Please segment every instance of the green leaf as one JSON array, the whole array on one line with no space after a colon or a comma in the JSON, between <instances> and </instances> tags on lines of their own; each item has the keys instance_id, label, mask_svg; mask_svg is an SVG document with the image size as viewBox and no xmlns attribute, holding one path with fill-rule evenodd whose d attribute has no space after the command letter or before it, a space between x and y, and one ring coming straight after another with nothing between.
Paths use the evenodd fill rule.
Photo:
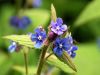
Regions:
<instances>
[{"instance_id":1,"label":"green leaf","mask_svg":"<svg viewBox=\"0 0 100 75\"><path fill-rule=\"evenodd\" d=\"M56 56L58 59L66 64L72 69L76 72L77 72L77 70L71 58L68 54L67 52L63 51L62 57L58 57L56 54Z\"/></svg>"},{"instance_id":2,"label":"green leaf","mask_svg":"<svg viewBox=\"0 0 100 75\"><path fill-rule=\"evenodd\" d=\"M19 72L23 75L25 75L26 71L25 73L25 67L23 66L14 66L13 68L14 70ZM36 71L36 67L32 66L30 67L28 67L29 74L28 72L29 75L33 75L34 74L35 75Z\"/></svg>"},{"instance_id":3,"label":"green leaf","mask_svg":"<svg viewBox=\"0 0 100 75\"><path fill-rule=\"evenodd\" d=\"M68 65L58 59L56 56L53 55L51 56L47 59L47 63L54 66L59 68L65 72L70 73L74 73L74 72L71 68L70 69Z\"/></svg>"},{"instance_id":4,"label":"green leaf","mask_svg":"<svg viewBox=\"0 0 100 75\"><path fill-rule=\"evenodd\" d=\"M78 18L75 22L74 24L77 26L83 25L83 24L93 20L96 19L100 18L100 0L97 0L93 1L88 5L86 7L83 12L82 12Z\"/></svg>"},{"instance_id":5,"label":"green leaf","mask_svg":"<svg viewBox=\"0 0 100 75\"><path fill-rule=\"evenodd\" d=\"M34 42L32 42L29 35L11 35L7 36L3 37L3 38L14 41L20 44L21 45L26 46L32 48L33 48Z\"/></svg>"}]
</instances>

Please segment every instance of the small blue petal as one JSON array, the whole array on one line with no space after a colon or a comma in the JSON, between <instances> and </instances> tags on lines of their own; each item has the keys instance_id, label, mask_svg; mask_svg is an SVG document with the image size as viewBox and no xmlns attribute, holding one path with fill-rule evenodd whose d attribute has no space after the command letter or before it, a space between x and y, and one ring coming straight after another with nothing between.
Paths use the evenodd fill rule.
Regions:
<instances>
[{"instance_id":1,"label":"small blue petal","mask_svg":"<svg viewBox=\"0 0 100 75\"><path fill-rule=\"evenodd\" d=\"M78 47L74 45L72 47L72 51L78 50Z\"/></svg>"},{"instance_id":2,"label":"small blue petal","mask_svg":"<svg viewBox=\"0 0 100 75\"><path fill-rule=\"evenodd\" d=\"M55 54L56 53L58 48L56 46L53 50Z\"/></svg>"},{"instance_id":3,"label":"small blue petal","mask_svg":"<svg viewBox=\"0 0 100 75\"><path fill-rule=\"evenodd\" d=\"M62 25L61 28L62 31L66 31L67 29L67 25Z\"/></svg>"},{"instance_id":4,"label":"small blue petal","mask_svg":"<svg viewBox=\"0 0 100 75\"><path fill-rule=\"evenodd\" d=\"M57 33L58 35L62 35L64 33L62 31L58 31Z\"/></svg>"},{"instance_id":5,"label":"small blue petal","mask_svg":"<svg viewBox=\"0 0 100 75\"><path fill-rule=\"evenodd\" d=\"M56 46L53 50L54 52L57 56L61 56L62 54L62 49L61 49L57 47Z\"/></svg>"},{"instance_id":6,"label":"small blue petal","mask_svg":"<svg viewBox=\"0 0 100 75\"><path fill-rule=\"evenodd\" d=\"M41 31L42 40L45 40L46 36L46 32L44 30L42 33Z\"/></svg>"},{"instance_id":7,"label":"small blue petal","mask_svg":"<svg viewBox=\"0 0 100 75\"><path fill-rule=\"evenodd\" d=\"M42 42L35 42L37 43L33 46L36 48L41 48L42 46Z\"/></svg>"},{"instance_id":8,"label":"small blue petal","mask_svg":"<svg viewBox=\"0 0 100 75\"><path fill-rule=\"evenodd\" d=\"M15 42L11 42L13 43L8 47L8 51L11 53L15 51L17 47L17 44Z\"/></svg>"},{"instance_id":9,"label":"small blue petal","mask_svg":"<svg viewBox=\"0 0 100 75\"><path fill-rule=\"evenodd\" d=\"M60 51L56 51L58 52L56 53L59 57L62 56L63 51L62 50L58 50Z\"/></svg>"},{"instance_id":10,"label":"small blue petal","mask_svg":"<svg viewBox=\"0 0 100 75\"><path fill-rule=\"evenodd\" d=\"M70 35L66 38L68 38L70 43L73 44L73 39L71 35Z\"/></svg>"},{"instance_id":11,"label":"small blue petal","mask_svg":"<svg viewBox=\"0 0 100 75\"><path fill-rule=\"evenodd\" d=\"M61 39L59 38L57 38L54 43L56 45L60 44L61 43Z\"/></svg>"},{"instance_id":12,"label":"small blue petal","mask_svg":"<svg viewBox=\"0 0 100 75\"><path fill-rule=\"evenodd\" d=\"M36 28L35 31L35 33L40 33L41 31L41 29L40 28Z\"/></svg>"},{"instance_id":13,"label":"small blue petal","mask_svg":"<svg viewBox=\"0 0 100 75\"><path fill-rule=\"evenodd\" d=\"M58 22L51 21L51 24L49 24L53 27L56 27L57 23Z\"/></svg>"},{"instance_id":14,"label":"small blue petal","mask_svg":"<svg viewBox=\"0 0 100 75\"><path fill-rule=\"evenodd\" d=\"M67 51L70 49L71 45L69 44L67 44L63 46L63 49Z\"/></svg>"},{"instance_id":15,"label":"small blue petal","mask_svg":"<svg viewBox=\"0 0 100 75\"><path fill-rule=\"evenodd\" d=\"M62 26L63 22L62 18L57 18L57 22L60 26L61 24Z\"/></svg>"},{"instance_id":16,"label":"small blue petal","mask_svg":"<svg viewBox=\"0 0 100 75\"><path fill-rule=\"evenodd\" d=\"M31 34L31 39L32 41L36 41L37 39L37 34Z\"/></svg>"},{"instance_id":17,"label":"small blue petal","mask_svg":"<svg viewBox=\"0 0 100 75\"><path fill-rule=\"evenodd\" d=\"M69 55L70 57L72 53L71 50L68 50L67 52Z\"/></svg>"},{"instance_id":18,"label":"small blue petal","mask_svg":"<svg viewBox=\"0 0 100 75\"><path fill-rule=\"evenodd\" d=\"M58 30L57 32L56 28L51 28L51 31L57 34L58 34Z\"/></svg>"},{"instance_id":19,"label":"small blue petal","mask_svg":"<svg viewBox=\"0 0 100 75\"><path fill-rule=\"evenodd\" d=\"M74 52L72 52L71 56L73 59L76 55L76 53Z\"/></svg>"}]
</instances>

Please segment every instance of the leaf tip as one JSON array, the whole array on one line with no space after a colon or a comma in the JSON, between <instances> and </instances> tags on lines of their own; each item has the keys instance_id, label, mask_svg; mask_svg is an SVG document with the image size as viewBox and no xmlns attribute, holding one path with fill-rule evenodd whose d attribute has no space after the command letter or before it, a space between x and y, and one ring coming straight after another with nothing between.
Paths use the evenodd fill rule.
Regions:
<instances>
[{"instance_id":1,"label":"leaf tip","mask_svg":"<svg viewBox=\"0 0 100 75\"><path fill-rule=\"evenodd\" d=\"M64 51L63 53L63 57L62 58L68 66L76 72L77 72L76 66L74 64L67 52Z\"/></svg>"},{"instance_id":2,"label":"leaf tip","mask_svg":"<svg viewBox=\"0 0 100 75\"><path fill-rule=\"evenodd\" d=\"M77 72L77 69L75 67L74 71Z\"/></svg>"},{"instance_id":3,"label":"leaf tip","mask_svg":"<svg viewBox=\"0 0 100 75\"><path fill-rule=\"evenodd\" d=\"M51 19L54 21L56 21L57 15L56 17L56 12L55 8L53 4L51 4Z\"/></svg>"}]
</instances>

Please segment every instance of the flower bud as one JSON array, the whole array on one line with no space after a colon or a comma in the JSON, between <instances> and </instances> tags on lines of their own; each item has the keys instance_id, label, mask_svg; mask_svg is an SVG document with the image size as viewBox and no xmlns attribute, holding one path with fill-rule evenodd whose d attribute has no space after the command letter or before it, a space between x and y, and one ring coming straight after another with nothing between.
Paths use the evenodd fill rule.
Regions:
<instances>
[{"instance_id":1,"label":"flower bud","mask_svg":"<svg viewBox=\"0 0 100 75\"><path fill-rule=\"evenodd\" d=\"M51 31L51 32L48 33L48 37L50 41L52 41L56 39L57 35L56 33L55 35L55 33Z\"/></svg>"}]
</instances>

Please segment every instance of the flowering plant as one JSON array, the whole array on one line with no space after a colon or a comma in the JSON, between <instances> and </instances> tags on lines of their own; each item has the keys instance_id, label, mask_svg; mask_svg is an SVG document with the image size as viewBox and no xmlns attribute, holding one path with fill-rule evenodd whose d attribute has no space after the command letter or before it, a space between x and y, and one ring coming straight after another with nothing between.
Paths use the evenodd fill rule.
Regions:
<instances>
[{"instance_id":1,"label":"flowering plant","mask_svg":"<svg viewBox=\"0 0 100 75\"><path fill-rule=\"evenodd\" d=\"M28 62L27 57L29 49L30 48L36 48L41 49L41 53L39 61L38 68L36 74L36 75L40 75L44 64L47 59L53 55L54 55L62 62L66 64L75 71L77 71L77 70L74 64L73 65L72 57L73 59L76 55L75 51L79 48L73 43L73 39L70 32L69 33L68 28L66 24L63 24L63 20L61 18L57 18L55 9L52 3L51 8L51 22L49 27L48 28L48 35L45 30L42 26L39 26L39 27L35 29L35 33L30 33L26 35L15 35L5 36L4 38L11 40L12 40L12 44L9 47L9 52L19 51L19 49L23 49L24 55L25 57L26 75L28 75ZM24 22L19 21L22 23Z\"/></svg>"}]
</instances>

